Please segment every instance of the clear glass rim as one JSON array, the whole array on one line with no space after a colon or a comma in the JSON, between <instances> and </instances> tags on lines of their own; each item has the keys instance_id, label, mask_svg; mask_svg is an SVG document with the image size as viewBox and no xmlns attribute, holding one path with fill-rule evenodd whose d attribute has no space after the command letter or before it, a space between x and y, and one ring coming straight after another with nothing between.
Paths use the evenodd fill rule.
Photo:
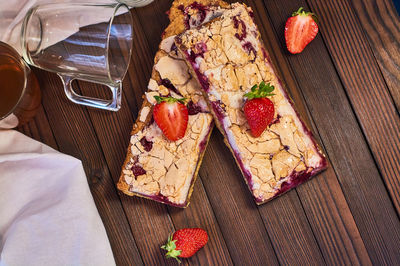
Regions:
<instances>
[{"instance_id":1,"label":"clear glass rim","mask_svg":"<svg viewBox=\"0 0 400 266\"><path fill-rule=\"evenodd\" d=\"M129 6L123 3L115 3L114 6L114 11L109 23L107 30L106 56L106 64L108 77L111 82L115 82L111 76L110 65L109 55L111 31L112 26L118 10L122 7L126 8L129 14L129 18L131 27L131 37L133 40L133 31L132 22L133 22L131 13L130 12ZM122 75L121 76L121 82L123 81L122 80L125 76L127 72L129 67L132 50L133 45L131 40L131 42L129 45L129 51L128 62L124 71Z\"/></svg>"},{"instance_id":2,"label":"clear glass rim","mask_svg":"<svg viewBox=\"0 0 400 266\"><path fill-rule=\"evenodd\" d=\"M9 112L2 116L0 116L0 120L2 120L12 114L15 110L21 101L26 91L27 86L28 82L28 77L30 70L26 63L15 49L9 45L5 43L0 41L0 47L4 47L9 50L13 53L11 55L14 60L19 63L24 72L24 85L20 96L18 100L11 110Z\"/></svg>"},{"instance_id":3,"label":"clear glass rim","mask_svg":"<svg viewBox=\"0 0 400 266\"><path fill-rule=\"evenodd\" d=\"M26 48L24 44L25 44L26 36L26 31L28 23L35 10L36 10L38 6L36 5L29 9L27 13L24 18L21 28L20 37L20 43L22 50L22 58L28 62L28 63L32 61L31 60L29 53ZM40 38L40 40L39 47L42 40L42 38ZM40 25L42 28L41 22L40 20ZM40 32L42 36L42 31L40 31Z\"/></svg>"}]
</instances>

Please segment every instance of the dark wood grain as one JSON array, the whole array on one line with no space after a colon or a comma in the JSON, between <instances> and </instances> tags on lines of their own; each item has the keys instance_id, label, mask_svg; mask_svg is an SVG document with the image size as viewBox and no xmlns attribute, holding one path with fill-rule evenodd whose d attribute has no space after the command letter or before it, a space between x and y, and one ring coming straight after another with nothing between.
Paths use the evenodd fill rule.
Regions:
<instances>
[{"instance_id":1,"label":"dark wood grain","mask_svg":"<svg viewBox=\"0 0 400 266\"><path fill-rule=\"evenodd\" d=\"M253 199L246 186L230 152L224 143L222 135L215 129L204 157L203 164L200 170L200 176L203 182L208 197L213 209L230 252L232 259L235 264L250 265L264 265L267 261L269 265L278 265L278 260L272 247L270 238L267 233L262 220L258 212ZM231 232L238 232L235 235Z\"/></svg>"},{"instance_id":2,"label":"dark wood grain","mask_svg":"<svg viewBox=\"0 0 400 266\"><path fill-rule=\"evenodd\" d=\"M119 198L117 194L104 158L87 112L86 108L74 104L68 101L65 96L59 79L56 75L42 71L36 71L41 88L43 97L43 105L49 120L49 124L52 129L60 151L82 160L88 180L89 185L97 207L107 232L113 252L117 252L123 255L115 257L117 264L122 265L128 265L133 262L139 265L143 263L139 254L126 217Z\"/></svg>"},{"instance_id":3,"label":"dark wood grain","mask_svg":"<svg viewBox=\"0 0 400 266\"><path fill-rule=\"evenodd\" d=\"M309 1L312 8L324 18L321 22L321 26L325 29L321 31L343 84L368 143L385 182L398 213L400 213L400 118L397 112L380 70L378 66L359 23L357 17L348 1L327 1L323 4L318 1Z\"/></svg>"},{"instance_id":4,"label":"dark wood grain","mask_svg":"<svg viewBox=\"0 0 400 266\"><path fill-rule=\"evenodd\" d=\"M397 108L397 111L400 112L400 32L400 19L397 13L392 0L370 0L368 1L356 0L351 1L354 8L355 13L360 22L360 25L363 29L372 51L383 75Z\"/></svg>"},{"instance_id":5,"label":"dark wood grain","mask_svg":"<svg viewBox=\"0 0 400 266\"><path fill-rule=\"evenodd\" d=\"M166 13L172 1L156 0L149 6L132 10L134 35L133 50L128 71L123 84L122 109L116 113L78 106L66 100L59 78L53 74L33 69L38 77L43 94L43 106L33 121L17 129L22 132L59 150L82 160L91 190L108 235L117 265L176 265L174 260L166 259L160 248L170 232L185 227L200 227L206 229L210 236L208 244L193 257L182 262L186 265L276 265L281 264L328 265L400 265L399 177L400 130L399 115L399 20L389 0L354 1L340 0L292 0L244 1L255 10L255 18L273 62L295 103L297 109L324 148L331 165L326 171L292 191L262 206L256 206L231 155L218 130L214 130L202 164L189 207L183 210L135 197L120 194L115 187L126 152L130 131L141 104L143 92L147 90L147 85L162 32L168 23ZM300 55L289 55L285 48L283 30L286 18L301 5L310 8L320 16L320 33ZM103 97L109 95L102 86L84 82L76 82L77 91L87 95Z\"/></svg>"},{"instance_id":6,"label":"dark wood grain","mask_svg":"<svg viewBox=\"0 0 400 266\"><path fill-rule=\"evenodd\" d=\"M125 79L125 84L129 84L127 89L124 89L124 95L128 103L130 109L134 117L136 117L143 100L143 93L147 91L147 87L152 70L155 52L151 50L143 32L143 28L139 20L138 12L142 12L150 7L148 6L140 9L132 9L131 12L133 19L133 30L134 38L131 58L130 63ZM157 40L153 40L156 44L157 48L161 38L160 36ZM133 88L137 88L136 92ZM133 127L133 124L129 125ZM154 3L149 6L151 7Z\"/></svg>"},{"instance_id":7,"label":"dark wood grain","mask_svg":"<svg viewBox=\"0 0 400 266\"><path fill-rule=\"evenodd\" d=\"M299 56L288 56L289 62L296 76L319 132L322 140L342 188L347 201L369 254L373 262L382 261L391 262L396 261L395 252L392 248L394 244L399 241L399 221L392 205L368 147L365 141L339 77L322 42L321 35L316 38ZM286 1L286 5L282 6L278 1L264 1L276 29L280 32L281 46L284 50L283 30L284 24L291 11L298 9L299 5L307 6L305 2L293 1ZM320 32L324 33L323 26Z\"/></svg>"},{"instance_id":8,"label":"dark wood grain","mask_svg":"<svg viewBox=\"0 0 400 266\"><path fill-rule=\"evenodd\" d=\"M231 255L221 231L220 225L215 216L214 211L210 203L206 193L201 179L199 178L196 182L190 204L188 208L184 210L171 207L168 208L176 229L187 228L194 228L199 227L205 229L209 236L209 241L205 247L199 251L199 256L194 257L189 260L189 264L202 265L233 265Z\"/></svg>"},{"instance_id":9,"label":"dark wood grain","mask_svg":"<svg viewBox=\"0 0 400 266\"><path fill-rule=\"evenodd\" d=\"M54 149L59 149L55 139L48 120L42 105L38 110L37 114L33 120L17 128L21 132L28 136L40 141Z\"/></svg>"}]
</instances>

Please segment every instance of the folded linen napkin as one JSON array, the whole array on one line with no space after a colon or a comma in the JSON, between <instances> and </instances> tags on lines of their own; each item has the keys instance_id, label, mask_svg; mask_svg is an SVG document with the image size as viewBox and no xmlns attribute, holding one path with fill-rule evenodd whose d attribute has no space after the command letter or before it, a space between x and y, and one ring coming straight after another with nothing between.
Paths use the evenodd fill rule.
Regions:
<instances>
[{"instance_id":1,"label":"folded linen napkin","mask_svg":"<svg viewBox=\"0 0 400 266\"><path fill-rule=\"evenodd\" d=\"M14 130L0 130L0 265L115 265L113 256L104 227L98 213L88 186L81 162L73 157L60 153L45 145L29 138Z\"/></svg>"}]
</instances>

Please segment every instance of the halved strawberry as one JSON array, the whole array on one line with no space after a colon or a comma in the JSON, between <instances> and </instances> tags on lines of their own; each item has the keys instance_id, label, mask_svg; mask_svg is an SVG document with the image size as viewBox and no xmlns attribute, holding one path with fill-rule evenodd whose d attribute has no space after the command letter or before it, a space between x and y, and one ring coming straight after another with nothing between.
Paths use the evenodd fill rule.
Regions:
<instances>
[{"instance_id":1,"label":"halved strawberry","mask_svg":"<svg viewBox=\"0 0 400 266\"><path fill-rule=\"evenodd\" d=\"M317 18L314 13L309 12L305 12L301 6L297 11L293 13L291 17L287 21L285 27L285 37L287 49L293 54L301 53L307 45L314 39L318 32Z\"/></svg>"},{"instance_id":2,"label":"halved strawberry","mask_svg":"<svg viewBox=\"0 0 400 266\"><path fill-rule=\"evenodd\" d=\"M184 137L187 128L188 120L188 110L184 103L184 99L178 99L171 97L162 97L157 96L153 97L158 101L153 110L153 116L155 121L166 137L171 141L175 141Z\"/></svg>"},{"instance_id":3,"label":"halved strawberry","mask_svg":"<svg viewBox=\"0 0 400 266\"><path fill-rule=\"evenodd\" d=\"M255 85L251 88L251 92L245 94L244 96L248 99L244 106L244 113L251 130L253 137L259 137L273 120L275 111L273 102L265 97L275 95L271 93L274 89L274 85L266 84L262 81L259 86ZM259 87L259 89L256 88Z\"/></svg>"}]
</instances>

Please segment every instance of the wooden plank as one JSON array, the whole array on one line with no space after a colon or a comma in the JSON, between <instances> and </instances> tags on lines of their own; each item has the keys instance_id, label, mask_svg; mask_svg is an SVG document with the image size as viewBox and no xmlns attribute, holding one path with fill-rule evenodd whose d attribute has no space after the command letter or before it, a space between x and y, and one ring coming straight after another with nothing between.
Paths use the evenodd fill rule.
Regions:
<instances>
[{"instance_id":1,"label":"wooden plank","mask_svg":"<svg viewBox=\"0 0 400 266\"><path fill-rule=\"evenodd\" d=\"M139 9L137 9L137 13L140 25L142 29L145 34L144 36L148 43L149 48L153 56L154 56L156 52L161 41L161 35L164 30L169 23L168 15L166 13L170 8L172 4L173 0L166 0L162 1L154 1L154 3Z\"/></svg>"},{"instance_id":2,"label":"wooden plank","mask_svg":"<svg viewBox=\"0 0 400 266\"><path fill-rule=\"evenodd\" d=\"M196 182L189 207L184 210L172 207L168 208L172 219L176 229L179 229L189 227L200 227L207 231L209 238L207 245L203 248L193 257L188 260L189 264L202 265L233 265L232 259L224 238L223 237L220 226L213 212L213 210L206 193L200 178Z\"/></svg>"},{"instance_id":3,"label":"wooden plank","mask_svg":"<svg viewBox=\"0 0 400 266\"><path fill-rule=\"evenodd\" d=\"M295 189L283 196L276 199L271 202L259 207L259 211L263 220L270 237L280 263L284 265L292 265L297 263L301 265L321 265L326 263L313 233Z\"/></svg>"},{"instance_id":4,"label":"wooden plank","mask_svg":"<svg viewBox=\"0 0 400 266\"><path fill-rule=\"evenodd\" d=\"M211 242L200 252L204 254L184 262L196 261L200 264L226 264L231 263L230 255L221 234L205 195L204 188L200 187L194 194L199 193L202 200L195 203L185 210L185 217L190 217L190 222L182 217L182 210L176 211L173 207L169 210L172 214L170 218L166 206L146 200L122 196L124 208L132 228L133 233L145 264L173 263L173 260L166 260L160 246L165 243L170 233L177 229L189 226L201 227L207 230ZM115 182L117 182L120 174L122 164L125 158L133 122L132 116L126 98L123 96L122 108L116 113L107 113L93 109L88 109L89 114L112 175ZM134 98L137 102L137 95L142 95L146 87L139 84L147 84L150 75L145 75L140 71L129 71L128 76L129 83L124 82L124 91L130 91L135 94ZM90 93L96 97L104 98L107 93L99 86L88 83L79 82L79 86L84 95ZM141 51L139 47L134 44L134 54L131 59L134 65L148 65L153 62L153 58L142 56L147 53ZM135 39L145 40L136 20L134 33ZM120 54L114 54L110 56L123 56ZM144 204L134 204L139 201ZM135 53L142 55L138 57Z\"/></svg>"},{"instance_id":5,"label":"wooden plank","mask_svg":"<svg viewBox=\"0 0 400 266\"><path fill-rule=\"evenodd\" d=\"M333 169L329 166L328 170L318 176L309 182L297 188L301 203L300 208L304 208L309 223L315 236L326 261L329 264L340 264L347 263L358 264L359 260L364 264L368 264L369 260L365 247L361 240L359 233ZM318 132L311 120L302 95L300 90L295 80L286 57L282 52L281 47L270 21L265 11L265 6L260 2L250 2L255 13L256 20L262 20L257 23L265 41L268 50L273 52L271 56L279 72L288 85L289 91L296 104L296 108L307 124L312 125L313 131ZM320 188L325 188L322 194ZM315 205L314 202L319 202L319 205ZM325 186L328 182L331 186ZM335 197L330 196L334 193Z\"/></svg>"},{"instance_id":6,"label":"wooden plank","mask_svg":"<svg viewBox=\"0 0 400 266\"><path fill-rule=\"evenodd\" d=\"M124 88L128 88L133 86L136 90L132 89L124 89L123 94L127 101L133 116L136 117L142 103L143 92L147 90L148 81L152 70L155 52L150 49L149 44L144 35L142 27L137 12L145 8L141 8L139 9L132 9L131 11L133 19L133 32L134 38L131 58L130 63L124 82ZM159 42L158 39L153 41ZM150 6L154 6L153 2ZM129 87L125 87L127 83ZM133 124L130 124L131 127Z\"/></svg>"},{"instance_id":7,"label":"wooden plank","mask_svg":"<svg viewBox=\"0 0 400 266\"><path fill-rule=\"evenodd\" d=\"M266 231L259 213L252 197L247 188L232 156L230 152L223 142L223 136L216 130L214 130L204 157L203 164L200 170L200 175L208 197L211 204L234 263L240 265L278 265L277 257L271 244L270 238Z\"/></svg>"},{"instance_id":8,"label":"wooden plank","mask_svg":"<svg viewBox=\"0 0 400 266\"><path fill-rule=\"evenodd\" d=\"M36 71L38 79L42 89L43 97L43 105L48 116L49 124L54 133L60 151L81 159L87 176L89 185L97 207L107 232L113 252L119 255L114 257L118 265L142 264L141 257L136 246L126 217L120 201L117 195L115 186L112 180L97 139L88 116L87 110L83 107L69 102L64 94L59 78L55 75L44 71Z\"/></svg>"},{"instance_id":9,"label":"wooden plank","mask_svg":"<svg viewBox=\"0 0 400 266\"><path fill-rule=\"evenodd\" d=\"M362 238L373 263L396 261L394 249L399 240L399 222L390 200L357 122L335 69L319 34L316 39L306 48L302 54L287 57L293 70L316 125L341 186ZM280 49L287 54L283 34L285 22L293 10L297 10L299 6L307 6L304 1L288 1L284 5L279 1L264 1L278 35L281 42ZM338 208L344 204L337 204ZM374 195L372 200L370 195Z\"/></svg>"},{"instance_id":10,"label":"wooden plank","mask_svg":"<svg viewBox=\"0 0 400 266\"><path fill-rule=\"evenodd\" d=\"M368 1L354 0L350 2L354 8L355 13L360 22L373 53L383 75L397 108L397 111L400 112L400 20L395 8L393 1L389 0L370 0Z\"/></svg>"},{"instance_id":11,"label":"wooden plank","mask_svg":"<svg viewBox=\"0 0 400 266\"><path fill-rule=\"evenodd\" d=\"M18 131L51 147L54 149L58 149L58 147L53 134L50 127L47 117L44 111L43 106L41 106L38 111L33 120L17 128Z\"/></svg>"},{"instance_id":12,"label":"wooden plank","mask_svg":"<svg viewBox=\"0 0 400 266\"><path fill-rule=\"evenodd\" d=\"M325 30L321 31L338 72L369 145L397 211L400 214L400 161L400 118L397 112L380 70L364 35L356 15L349 2L345 0L320 2L312 0L309 5L323 18L321 25Z\"/></svg>"}]
</instances>

